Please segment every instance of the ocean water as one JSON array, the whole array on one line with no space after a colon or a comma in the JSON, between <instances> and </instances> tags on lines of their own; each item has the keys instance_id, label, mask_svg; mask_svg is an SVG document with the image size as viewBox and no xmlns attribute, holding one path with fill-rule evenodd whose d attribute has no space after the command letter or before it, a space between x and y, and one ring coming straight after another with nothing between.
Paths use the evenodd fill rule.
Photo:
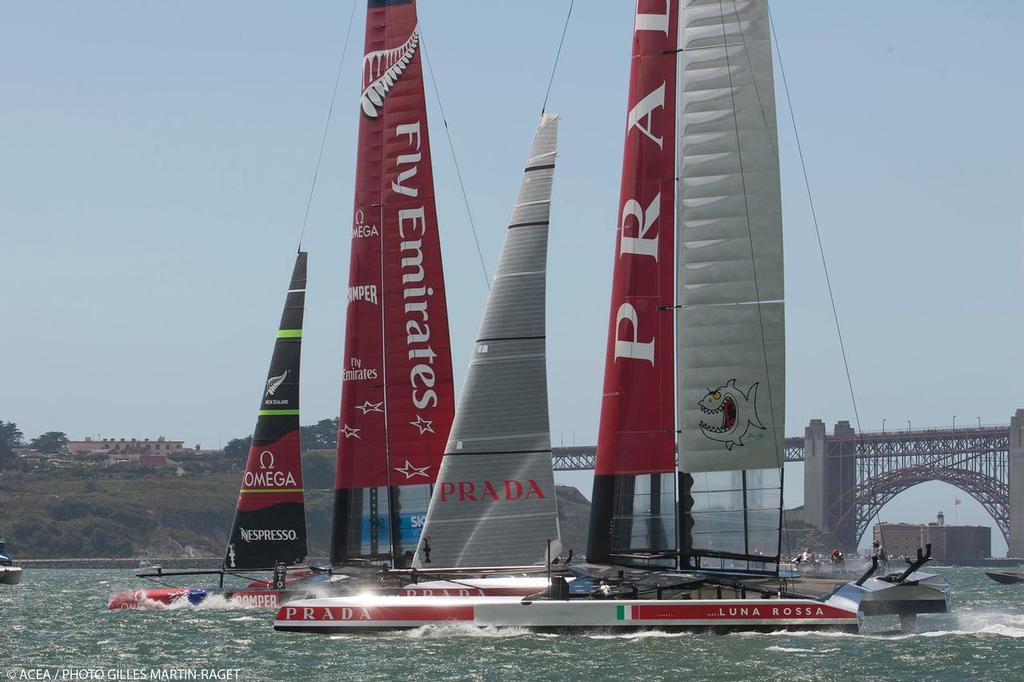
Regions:
<instances>
[{"instance_id":1,"label":"ocean water","mask_svg":"<svg viewBox=\"0 0 1024 682\"><path fill-rule=\"evenodd\" d=\"M954 589L954 613L919 617L919 634L902 635L894 618L868 619L867 633L855 635L834 633L706 634L540 635L518 630L475 631L450 626L384 634L326 636L272 631L273 609L233 607L215 599L198 608L175 608L158 611L106 611L108 596L122 589L148 585L125 570L26 570L21 586L0 586L0 680L23 679L218 679L263 680L557 680L855 680L1024 680L1024 584L1004 586L988 580L980 568L932 568L947 577Z\"/></svg>"}]
</instances>

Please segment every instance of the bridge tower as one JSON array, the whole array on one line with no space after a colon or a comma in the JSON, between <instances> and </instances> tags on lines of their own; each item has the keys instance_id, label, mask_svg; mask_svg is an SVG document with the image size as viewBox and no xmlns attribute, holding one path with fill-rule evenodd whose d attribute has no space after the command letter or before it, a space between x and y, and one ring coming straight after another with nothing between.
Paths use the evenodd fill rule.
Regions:
<instances>
[{"instance_id":1,"label":"bridge tower","mask_svg":"<svg viewBox=\"0 0 1024 682\"><path fill-rule=\"evenodd\" d=\"M813 419L805 429L804 450L805 459L804 478L804 520L827 533L834 544L847 550L855 550L857 542L855 505L856 501L857 477L856 459L857 445L856 433L847 420L836 423L832 438L827 437L823 420Z\"/></svg>"},{"instance_id":2,"label":"bridge tower","mask_svg":"<svg viewBox=\"0 0 1024 682\"><path fill-rule=\"evenodd\" d=\"M1009 514L1010 518L1009 527L1008 557L1024 557L1024 409L1018 409L1011 419L1009 432L1008 455L1008 482Z\"/></svg>"}]
</instances>

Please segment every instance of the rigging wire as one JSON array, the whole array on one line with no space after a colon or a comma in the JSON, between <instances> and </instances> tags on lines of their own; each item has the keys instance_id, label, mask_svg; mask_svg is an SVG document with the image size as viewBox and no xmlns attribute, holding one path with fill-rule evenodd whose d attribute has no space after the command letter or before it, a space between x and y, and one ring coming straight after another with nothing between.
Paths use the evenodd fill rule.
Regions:
<instances>
[{"instance_id":1,"label":"rigging wire","mask_svg":"<svg viewBox=\"0 0 1024 682\"><path fill-rule=\"evenodd\" d=\"M771 33L775 43L780 72L799 158L807 197L828 292L851 401L857 426L858 446L864 446L860 417L846 350L824 249L823 242L814 203L805 159L799 135L795 112L793 107L774 21L770 7L767 8ZM880 505L874 509L874 517L879 526L880 535L883 531L880 516Z\"/></svg>"},{"instance_id":2,"label":"rigging wire","mask_svg":"<svg viewBox=\"0 0 1024 682\"><path fill-rule=\"evenodd\" d=\"M309 193L307 199L298 245L298 251L302 250L302 244L308 221L312 201L318 177L319 170L324 152L327 136L332 116L349 42L358 0L354 0L352 6L335 81L328 112L324 126L322 137Z\"/></svg>"},{"instance_id":3,"label":"rigging wire","mask_svg":"<svg viewBox=\"0 0 1024 682\"><path fill-rule=\"evenodd\" d=\"M570 0L569 6L553 64L542 106L542 117L545 112L559 61L571 16L575 0Z\"/></svg>"},{"instance_id":4,"label":"rigging wire","mask_svg":"<svg viewBox=\"0 0 1024 682\"><path fill-rule=\"evenodd\" d=\"M490 291L490 278L479 241L477 230L475 225L452 137L446 117L436 78L433 72L426 47L422 20L420 20L420 37L424 57L438 104L448 143L449 149L454 165L462 196L467 216L469 220L479 260L488 290Z\"/></svg>"}]
</instances>

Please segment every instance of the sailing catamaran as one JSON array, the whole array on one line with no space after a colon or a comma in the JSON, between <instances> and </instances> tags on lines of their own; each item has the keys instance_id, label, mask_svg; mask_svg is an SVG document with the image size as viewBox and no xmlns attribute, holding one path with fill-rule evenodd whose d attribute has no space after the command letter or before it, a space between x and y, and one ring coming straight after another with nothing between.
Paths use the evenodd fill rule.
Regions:
<instances>
[{"instance_id":1,"label":"sailing catamaran","mask_svg":"<svg viewBox=\"0 0 1024 682\"><path fill-rule=\"evenodd\" d=\"M107 606L111 609L158 607L177 603L197 605L213 594L247 605L276 606L286 597L308 595L316 580L309 569L296 569L306 558L307 543L302 476L299 419L299 374L306 281L307 253L300 251L296 257L258 415L257 423L242 479L236 510L222 569L207 571L163 571L159 567L139 573L140 577L160 580L176 576L218 575L218 588L167 587L124 591L113 596ZM272 571L273 580L254 580L242 589L225 589L224 575L238 575L244 571ZM294 575L286 578L286 569L291 567Z\"/></svg>"},{"instance_id":2,"label":"sailing catamaran","mask_svg":"<svg viewBox=\"0 0 1024 682\"><path fill-rule=\"evenodd\" d=\"M297 601L298 611L281 611L277 621L281 629L322 629L307 622L328 613L347 613L351 605L370 598L374 612L405 620L408 614L446 614L433 607L437 599L449 599L458 613L468 613L460 599L518 599L547 589L549 565L560 553L557 506L552 465L547 394L545 308L547 246L551 195L555 167L558 116L544 113L533 142L473 352L461 400L454 419L410 571L399 596L366 595ZM310 614L298 619L280 614ZM420 576L434 576L435 580L420 581Z\"/></svg>"},{"instance_id":3,"label":"sailing catamaran","mask_svg":"<svg viewBox=\"0 0 1024 682\"><path fill-rule=\"evenodd\" d=\"M563 630L603 628L770 629L858 629L864 613L899 613L901 617L948 608L948 590L941 578L916 572L929 557L922 556L900 575L830 585L791 584L780 577L784 404L784 339L781 205L770 35L766 1L710 0L637 1L608 349L586 565L571 586L557 575L537 598L373 596L298 601L280 608L275 625L278 630L334 631L415 627L444 621ZM415 566L442 555L446 566L469 565L490 557L516 564L536 559L530 533L514 531L516 551L506 553L510 523L460 512L487 499L487 509L499 509L500 491L492 480L516 481L501 462L492 473L479 442L507 437L502 423L524 408L492 395L488 409L502 414L503 420L466 419L474 428L452 430L440 485L435 490ZM509 449L509 469L523 461L516 446ZM449 459L465 446L468 456Z\"/></svg>"},{"instance_id":4,"label":"sailing catamaran","mask_svg":"<svg viewBox=\"0 0 1024 682\"><path fill-rule=\"evenodd\" d=\"M303 575L284 591L264 580L231 597L269 606L306 588L333 593L369 588L396 591L405 580L389 580L383 570L410 566L455 409L445 293L433 184L418 25L414 0L368 0L360 102L360 120L335 491L330 572ZM300 563L306 552L298 436L298 350L301 337L301 297L305 276L305 254L301 254L302 284L292 283L287 311L298 304L298 319L283 320L262 410L223 570L247 570ZM172 589L131 591L114 596L110 608L128 608L142 604L204 599L209 590ZM257 446L265 419L279 437L287 421L288 431L273 450ZM278 353L287 350L291 366L278 363ZM170 574L159 570L144 577L163 578ZM248 479L263 481L258 491L249 485ZM270 466L276 478L267 479Z\"/></svg>"}]
</instances>

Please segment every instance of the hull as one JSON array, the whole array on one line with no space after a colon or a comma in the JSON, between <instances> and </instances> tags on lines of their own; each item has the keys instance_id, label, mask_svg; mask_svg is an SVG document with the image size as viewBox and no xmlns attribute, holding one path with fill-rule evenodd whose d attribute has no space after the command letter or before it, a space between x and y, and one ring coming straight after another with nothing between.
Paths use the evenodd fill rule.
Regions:
<instances>
[{"instance_id":1,"label":"hull","mask_svg":"<svg viewBox=\"0 0 1024 682\"><path fill-rule=\"evenodd\" d=\"M21 582L22 571L21 567L7 566L0 566L0 584L9 585L15 585Z\"/></svg>"},{"instance_id":2,"label":"hull","mask_svg":"<svg viewBox=\"0 0 1024 682\"><path fill-rule=\"evenodd\" d=\"M118 593L111 598L107 606L108 610L135 609L159 609L173 607L194 607L199 606L213 597L222 599L230 605L242 607L257 607L276 608L287 601L308 596L308 592L283 591L262 589L227 590L181 587L183 588L160 588L131 590Z\"/></svg>"},{"instance_id":3,"label":"hull","mask_svg":"<svg viewBox=\"0 0 1024 682\"><path fill-rule=\"evenodd\" d=\"M545 592L549 583L546 577L521 577L502 577L472 578L456 580L438 580L406 585L399 591L399 596L434 597L524 597Z\"/></svg>"},{"instance_id":4,"label":"hull","mask_svg":"<svg viewBox=\"0 0 1024 682\"><path fill-rule=\"evenodd\" d=\"M454 623L472 627L514 627L540 631L577 632L599 631L666 630L755 631L788 629L858 631L861 615L843 603L831 603L808 599L634 600L527 600L509 597L466 597L462 598L383 596L299 600L282 606L275 620L275 630L326 633L405 629Z\"/></svg>"},{"instance_id":5,"label":"hull","mask_svg":"<svg viewBox=\"0 0 1024 682\"><path fill-rule=\"evenodd\" d=\"M1006 572L984 572L991 579L999 583L1005 584L1024 583L1024 573Z\"/></svg>"},{"instance_id":6,"label":"hull","mask_svg":"<svg viewBox=\"0 0 1024 682\"><path fill-rule=\"evenodd\" d=\"M214 588L180 587L149 588L123 591L116 594L109 600L107 608L111 610L130 609L159 609L173 607L199 606L212 598L226 602L230 606L275 608L288 601L319 596L337 596L351 593L353 589L346 575L333 579L325 574L306 575L288 579L285 590L272 590L270 581L254 580L244 587L232 589Z\"/></svg>"},{"instance_id":7,"label":"hull","mask_svg":"<svg viewBox=\"0 0 1024 682\"><path fill-rule=\"evenodd\" d=\"M944 578L935 574L916 572L900 583L890 582L883 578L870 578L860 586L853 583L848 583L840 587L835 594L844 596L858 603L860 611L867 616L890 615L898 615L902 618L915 617L919 614L934 613L946 613L950 611L950 587Z\"/></svg>"},{"instance_id":8,"label":"hull","mask_svg":"<svg viewBox=\"0 0 1024 682\"><path fill-rule=\"evenodd\" d=\"M212 597L226 601L231 606L275 608L292 601L332 592L334 597L359 591L372 590L380 594L379 582L370 579L352 583L337 583L323 582L304 588L296 585L286 590L271 590L269 581L253 581L244 589L231 590L181 587L128 590L114 595L108 603L108 609L157 609L175 607L199 606ZM541 593L547 588L547 578L518 576L493 578L472 578L456 580L433 580L409 584L397 590L387 590L388 593L406 597L524 597Z\"/></svg>"}]
</instances>

